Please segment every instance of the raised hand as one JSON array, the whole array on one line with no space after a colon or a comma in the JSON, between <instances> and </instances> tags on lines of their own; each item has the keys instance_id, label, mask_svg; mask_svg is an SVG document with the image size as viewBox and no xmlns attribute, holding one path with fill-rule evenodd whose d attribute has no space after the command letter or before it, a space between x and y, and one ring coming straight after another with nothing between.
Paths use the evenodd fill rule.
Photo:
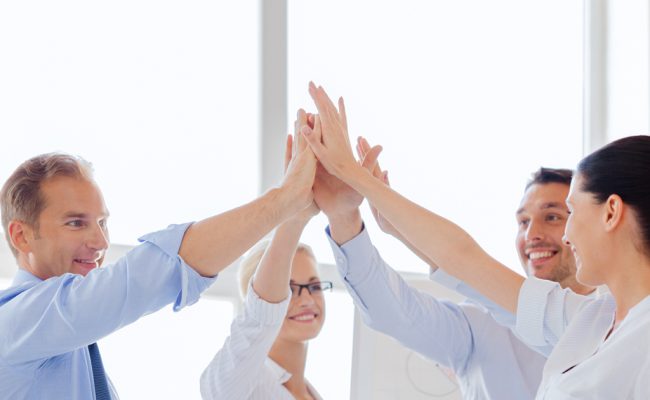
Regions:
<instances>
[{"instance_id":1,"label":"raised hand","mask_svg":"<svg viewBox=\"0 0 650 400\"><path fill-rule=\"evenodd\" d=\"M362 196L348 185L335 176L331 174L319 163L313 188L315 201L323 212L327 215L330 220L338 218L345 219L349 219L358 209L363 200ZM311 127L315 130L314 134L318 137L322 137L322 124L320 120L320 116L316 115L309 119ZM342 126L347 132L347 124L344 106L342 106Z\"/></svg>"},{"instance_id":2,"label":"raised hand","mask_svg":"<svg viewBox=\"0 0 650 400\"><path fill-rule=\"evenodd\" d=\"M302 140L302 146L306 146L304 138L301 139L302 135L300 132L303 126L310 124L309 119L313 119L313 115L305 112L301 108L298 112L298 116L294 123L294 136L288 134L287 138L285 152L284 169L286 173L293 157L299 150L298 140ZM321 210L312 197L312 201L310 205L297 213L293 218L300 221L307 222L314 216L318 214ZM294 137L298 139L294 141Z\"/></svg>"},{"instance_id":3,"label":"raised hand","mask_svg":"<svg viewBox=\"0 0 650 400\"><path fill-rule=\"evenodd\" d=\"M310 146L326 171L347 183L349 175L363 170L357 162L353 154L348 135L347 126L347 120L343 98L339 99L338 110L322 87L316 87L311 81L308 90L318 109L321 131L316 133L316 129L304 129L303 131Z\"/></svg>"},{"instance_id":4,"label":"raised hand","mask_svg":"<svg viewBox=\"0 0 650 400\"><path fill-rule=\"evenodd\" d=\"M300 211L313 205L313 195L312 188L316 172L317 161L313 152L302 134L296 134L295 137L288 136L285 154L285 175L282 183L282 187L287 188L293 195L294 208L296 212ZM295 130L301 130L308 126L307 121L308 116L304 110L299 109L295 126Z\"/></svg>"},{"instance_id":5,"label":"raised hand","mask_svg":"<svg viewBox=\"0 0 650 400\"><path fill-rule=\"evenodd\" d=\"M359 158L362 162L362 165L372 173L374 177L380 180L389 187L390 185L388 179L388 171L383 171L380 166L377 158L372 151L375 148L371 148L366 139L358 136L356 150ZM369 203L371 211L378 225L382 231L386 233L401 239L401 235L397 229L385 218L383 216L372 203Z\"/></svg>"}]
</instances>

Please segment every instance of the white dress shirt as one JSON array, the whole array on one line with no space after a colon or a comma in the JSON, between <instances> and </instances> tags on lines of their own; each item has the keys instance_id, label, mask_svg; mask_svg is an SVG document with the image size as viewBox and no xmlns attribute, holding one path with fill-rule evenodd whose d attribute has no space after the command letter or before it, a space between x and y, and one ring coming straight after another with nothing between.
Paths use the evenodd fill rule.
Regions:
<instances>
[{"instance_id":1,"label":"white dress shirt","mask_svg":"<svg viewBox=\"0 0 650 400\"><path fill-rule=\"evenodd\" d=\"M250 284L243 311L232 323L230 335L222 347L202 374L200 381L200 390L204 400L294 400L293 396L284 385L292 375L267 356L285 319L291 296L290 292L285 300L277 304L269 303L260 298ZM322 399L307 381L307 387L314 399Z\"/></svg>"},{"instance_id":2,"label":"white dress shirt","mask_svg":"<svg viewBox=\"0 0 650 400\"><path fill-rule=\"evenodd\" d=\"M645 400L650 399L650 295L633 307L619 326L606 338L613 325L616 305L613 297L607 293L594 298L580 296L567 289L563 289L556 283L528 277L520 291L517 318L517 332L529 343L537 346L546 344L554 346L544 370L537 399L569 400L582 399L596 400L627 399Z\"/></svg>"},{"instance_id":3,"label":"white dress shirt","mask_svg":"<svg viewBox=\"0 0 650 400\"><path fill-rule=\"evenodd\" d=\"M372 244L365 228L359 235L339 247L328 235L338 269L357 309L368 326L393 337L409 348L453 370L458 379L464 398L474 400L520 400L533 399L541 379L545 357L531 349L508 328L500 324L484 306L470 303L457 304L453 302L439 299L411 287L392 269L386 264ZM514 315L510 314L510 319L514 322Z\"/></svg>"}]
</instances>

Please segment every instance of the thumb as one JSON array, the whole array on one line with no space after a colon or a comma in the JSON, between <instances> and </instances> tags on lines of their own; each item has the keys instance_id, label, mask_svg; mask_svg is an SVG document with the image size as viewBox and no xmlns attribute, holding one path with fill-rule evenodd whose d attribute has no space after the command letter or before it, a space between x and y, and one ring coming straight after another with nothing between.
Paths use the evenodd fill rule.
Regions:
<instances>
[{"instance_id":1,"label":"thumb","mask_svg":"<svg viewBox=\"0 0 650 400\"><path fill-rule=\"evenodd\" d=\"M323 154L325 149L318 136L309 126L306 125L302 127L300 132L304 138L314 154L319 160Z\"/></svg>"},{"instance_id":2,"label":"thumb","mask_svg":"<svg viewBox=\"0 0 650 400\"><path fill-rule=\"evenodd\" d=\"M363 167L372 172L375 168L377 164L379 155L383 149L381 145L378 145L373 147L368 151L366 153L362 163Z\"/></svg>"},{"instance_id":3,"label":"thumb","mask_svg":"<svg viewBox=\"0 0 650 400\"><path fill-rule=\"evenodd\" d=\"M287 137L285 147L284 168L285 173L287 169L290 162L292 158L293 138L291 134L290 133Z\"/></svg>"}]
</instances>

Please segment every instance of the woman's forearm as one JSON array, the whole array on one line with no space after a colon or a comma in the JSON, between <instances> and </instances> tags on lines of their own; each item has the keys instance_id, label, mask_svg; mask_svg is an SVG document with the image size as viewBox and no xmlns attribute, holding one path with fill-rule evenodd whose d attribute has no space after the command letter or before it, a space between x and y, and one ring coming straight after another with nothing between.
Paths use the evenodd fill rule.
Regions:
<instances>
[{"instance_id":1,"label":"woman's forearm","mask_svg":"<svg viewBox=\"0 0 650 400\"><path fill-rule=\"evenodd\" d=\"M509 269L488 255L469 234L452 222L414 203L382 183L363 168L359 167L348 171L343 180L368 199L397 230L403 235L404 239L434 264L467 283L483 294L510 311L516 311L518 295L524 278Z\"/></svg>"},{"instance_id":2,"label":"woman's forearm","mask_svg":"<svg viewBox=\"0 0 650 400\"><path fill-rule=\"evenodd\" d=\"M253 282L253 288L259 297L270 303L278 303L287 298L291 271L291 266L300 237L307 221L299 218L292 218L279 225L275 232L273 237L262 258L255 274Z\"/></svg>"}]
</instances>

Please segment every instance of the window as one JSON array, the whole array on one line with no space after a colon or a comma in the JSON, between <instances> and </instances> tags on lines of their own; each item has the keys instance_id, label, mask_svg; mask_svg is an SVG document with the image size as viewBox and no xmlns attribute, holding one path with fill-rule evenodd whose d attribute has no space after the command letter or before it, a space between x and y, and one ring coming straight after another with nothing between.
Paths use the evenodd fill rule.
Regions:
<instances>
[{"instance_id":1,"label":"window","mask_svg":"<svg viewBox=\"0 0 650 400\"><path fill-rule=\"evenodd\" d=\"M349 398L350 392L351 363L353 347L353 339L354 307L351 297L345 292L334 291L326 294L326 318L323 328L318 337L310 342L305 376L324 399L342 399Z\"/></svg>"},{"instance_id":2,"label":"window","mask_svg":"<svg viewBox=\"0 0 650 400\"><path fill-rule=\"evenodd\" d=\"M99 344L106 371L121 397L127 399L200 399L199 381L201 374L221 347L230 330L230 326L233 316L232 303L203 297L199 302L176 313L169 307L143 318L103 339Z\"/></svg>"},{"instance_id":3,"label":"window","mask_svg":"<svg viewBox=\"0 0 650 400\"><path fill-rule=\"evenodd\" d=\"M105 3L65 0L54 3L46 1L4 4L0 8L0 130L3 134L0 149L0 177L4 181L19 163L42 152L61 151L80 155L92 162L112 216L109 223L113 243L134 244L139 236L172 223L186 222L218 213L250 200L256 196L259 185L258 127L256 123L258 87L258 2L253 0L223 3L207 1L183 2L142 0Z\"/></svg>"},{"instance_id":4,"label":"window","mask_svg":"<svg viewBox=\"0 0 650 400\"><path fill-rule=\"evenodd\" d=\"M650 75L649 71L650 47L650 26L648 2L647 1L608 2L608 40L607 45L608 89L608 138L612 140L631 135L648 134L650 129Z\"/></svg>"},{"instance_id":5,"label":"window","mask_svg":"<svg viewBox=\"0 0 650 400\"><path fill-rule=\"evenodd\" d=\"M582 3L554 0L549 2L502 0L497 1L465 0L453 2L436 2L409 0L401 2L332 0L326 3L313 1L289 2L289 121L299 106L315 110L306 90L309 79L323 85L332 96L344 95L346 101L351 138L363 135L372 143L385 147L380 160L395 188L414 201L450 219L469 231L488 252L507 265L521 272L513 245L516 229L514 214L528 177L540 166L573 168L581 156L582 122ZM364 205L364 218L375 244L389 263L399 270L426 271L422 263L403 246L380 232ZM304 239L314 247L320 261L334 262L324 237L325 217L307 228Z\"/></svg>"}]
</instances>

